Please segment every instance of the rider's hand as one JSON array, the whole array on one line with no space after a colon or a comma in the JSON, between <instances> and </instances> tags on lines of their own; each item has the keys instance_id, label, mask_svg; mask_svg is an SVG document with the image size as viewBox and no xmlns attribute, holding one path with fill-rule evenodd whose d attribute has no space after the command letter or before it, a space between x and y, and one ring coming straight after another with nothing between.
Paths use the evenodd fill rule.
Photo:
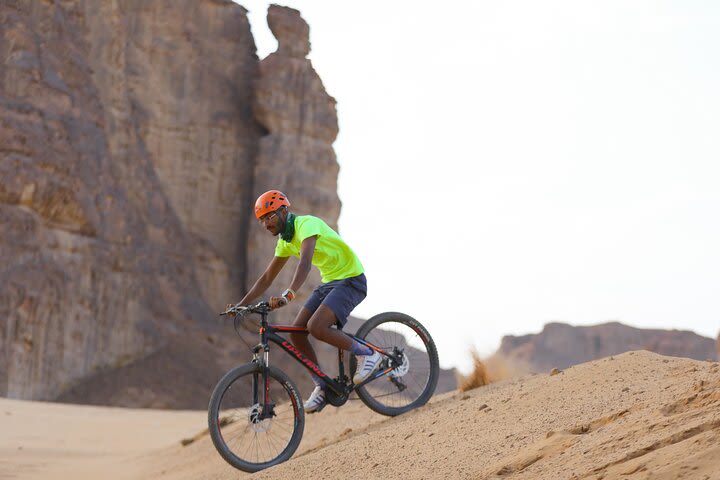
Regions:
<instances>
[{"instance_id":1,"label":"rider's hand","mask_svg":"<svg viewBox=\"0 0 720 480\"><path fill-rule=\"evenodd\" d=\"M287 299L281 296L282 297L270 297L269 301L268 301L271 310L274 310L283 306L287 305Z\"/></svg>"},{"instance_id":2,"label":"rider's hand","mask_svg":"<svg viewBox=\"0 0 720 480\"><path fill-rule=\"evenodd\" d=\"M294 290L289 288L284 291L280 297L271 297L269 301L270 308L273 310L281 307L286 305L295 298L296 294Z\"/></svg>"}]
</instances>

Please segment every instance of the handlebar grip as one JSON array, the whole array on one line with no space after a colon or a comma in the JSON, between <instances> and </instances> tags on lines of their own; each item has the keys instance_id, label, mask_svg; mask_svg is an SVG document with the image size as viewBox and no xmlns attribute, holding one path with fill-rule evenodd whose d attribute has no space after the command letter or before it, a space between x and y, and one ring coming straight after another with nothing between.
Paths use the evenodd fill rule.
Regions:
<instances>
[{"instance_id":1,"label":"handlebar grip","mask_svg":"<svg viewBox=\"0 0 720 480\"><path fill-rule=\"evenodd\" d=\"M288 304L288 300L284 297L279 297L278 304L280 306L285 306Z\"/></svg>"},{"instance_id":2,"label":"handlebar grip","mask_svg":"<svg viewBox=\"0 0 720 480\"><path fill-rule=\"evenodd\" d=\"M238 315L243 316L248 313L261 313L264 311L266 312L269 308L269 303L264 301L254 305L242 305L238 304L229 306L225 311L219 314L220 316L229 315ZM285 300L284 306L287 302Z\"/></svg>"}]
</instances>

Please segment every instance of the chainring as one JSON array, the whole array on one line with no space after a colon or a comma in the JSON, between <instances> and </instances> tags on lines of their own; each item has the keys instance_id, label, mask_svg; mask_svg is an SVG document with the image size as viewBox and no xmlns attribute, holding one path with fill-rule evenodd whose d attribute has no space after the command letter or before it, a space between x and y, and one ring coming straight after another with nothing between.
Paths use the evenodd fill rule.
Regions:
<instances>
[{"instance_id":1,"label":"chainring","mask_svg":"<svg viewBox=\"0 0 720 480\"><path fill-rule=\"evenodd\" d=\"M331 389L327 387L325 394L325 398L328 403L336 407L340 407L346 403L348 399L348 394L342 394L340 395L336 393Z\"/></svg>"}]
</instances>

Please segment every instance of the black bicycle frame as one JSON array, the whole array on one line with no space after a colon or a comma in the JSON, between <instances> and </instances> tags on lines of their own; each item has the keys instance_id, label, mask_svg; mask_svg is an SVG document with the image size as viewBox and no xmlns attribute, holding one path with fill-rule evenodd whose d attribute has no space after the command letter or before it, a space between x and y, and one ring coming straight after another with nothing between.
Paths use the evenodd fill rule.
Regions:
<instances>
[{"instance_id":1,"label":"black bicycle frame","mask_svg":"<svg viewBox=\"0 0 720 480\"><path fill-rule=\"evenodd\" d=\"M268 341L275 343L311 372L321 378L329 388L339 395L346 395L381 376L386 375L396 367L391 367L380 370L358 385L350 385L336 381L323 372L318 365L300 351L289 341L277 333L286 333L309 334L307 328L303 327L276 325L269 325L267 321L267 312L261 312L260 343L254 348L255 353L261 351L268 352ZM402 361L396 355L353 335L345 333L352 339L393 360L396 365L401 365ZM339 376L341 380L344 376L343 350L338 347ZM267 370L263 371L263 384L267 386Z\"/></svg>"}]
</instances>

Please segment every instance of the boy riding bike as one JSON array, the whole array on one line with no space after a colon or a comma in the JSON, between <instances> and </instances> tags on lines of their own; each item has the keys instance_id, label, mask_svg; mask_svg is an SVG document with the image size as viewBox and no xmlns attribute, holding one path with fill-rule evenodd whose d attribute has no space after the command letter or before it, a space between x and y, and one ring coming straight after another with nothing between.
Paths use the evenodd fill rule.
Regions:
<instances>
[{"instance_id":1,"label":"boy riding bike","mask_svg":"<svg viewBox=\"0 0 720 480\"><path fill-rule=\"evenodd\" d=\"M363 266L351 248L322 219L309 215L297 216L289 211L290 203L285 195L277 190L271 190L262 194L255 203L255 216L273 236L279 236L275 250L275 255L264 272L241 301L241 305L247 305L259 297L270 287L290 256L300 257L290 286L278 297L270 297L269 304L272 309L280 308L295 298L295 293L305 281L313 264L320 270L322 284L316 288L294 320L293 325L307 328L312 336L335 347L354 353L357 359L357 369L353 379L354 384L360 384L374 372L381 360L381 355L366 346L354 341L340 330L331 327L336 324L344 326L351 311L365 298L367 290ZM324 380L312 373L315 388L304 405L305 413L319 412L326 404ZM299 350L317 365L317 356L306 335L290 334L291 340Z\"/></svg>"}]
</instances>

